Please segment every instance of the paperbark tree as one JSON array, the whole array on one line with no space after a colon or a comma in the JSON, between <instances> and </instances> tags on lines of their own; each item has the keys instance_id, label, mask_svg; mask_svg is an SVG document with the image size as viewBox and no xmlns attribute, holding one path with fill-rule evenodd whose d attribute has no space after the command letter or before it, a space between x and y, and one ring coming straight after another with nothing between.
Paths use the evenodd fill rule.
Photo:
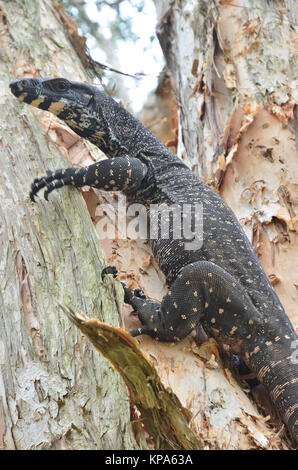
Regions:
<instances>
[{"instance_id":1,"label":"paperbark tree","mask_svg":"<svg viewBox=\"0 0 298 470\"><path fill-rule=\"evenodd\" d=\"M215 33L216 19L214 15L219 13L220 6L209 2L156 2L159 21L158 33L168 65L174 78L176 98L178 105L178 154L217 191L223 188L225 169L227 178L232 165L231 156L235 156L242 136L249 129L250 117L246 123L245 108L237 94L237 88L216 91L218 86L225 87L217 76L218 85L213 89L214 74L225 77L227 73L219 72L214 60L220 52ZM205 440L207 446L225 448L272 448L284 445L281 423L276 422L277 427L272 429L266 426L264 418L257 410L251 394L249 396L222 363L214 341L210 341L198 347L191 337L175 347L153 341L145 337L138 339L140 346L149 356L155 365L164 383L171 387L181 401L192 413L191 425ZM130 287L141 287L149 296L160 299L165 292L164 280L146 246L138 241L127 241L119 239L114 241L105 241L102 245L109 262L116 265ZM175 142L176 128L171 138L167 125L159 132L158 126L169 118L172 98L169 94L167 79L163 91L159 89L155 102L160 108L158 113L151 103L143 117L153 132L172 140L171 147ZM126 314L124 320L127 328L136 327L136 321ZM227 162L222 148L221 137L231 151ZM220 135L218 111L223 120L223 136ZM96 218L96 202L90 210L92 218ZM218 161L218 166L208 163L211 158ZM228 202L239 216L237 209L227 198ZM280 127L280 123L273 117L275 125ZM92 190L89 196L100 193ZM108 199L113 205L113 197ZM172 118L175 124L175 111ZM218 96L219 103L214 99ZM106 196L100 195L100 200ZM127 306L124 310L129 313ZM220 149L220 156L216 153Z\"/></svg>"},{"instance_id":2,"label":"paperbark tree","mask_svg":"<svg viewBox=\"0 0 298 470\"><path fill-rule=\"evenodd\" d=\"M59 309L59 303L72 306L106 322L118 325L122 290L117 284L103 284L100 276L104 262L93 226L81 196L75 191L59 195L51 205L40 202L34 206L29 202L28 193L33 178L44 173L46 168L56 168L67 164L56 144L52 141L54 124L43 130L39 120L41 113L33 114L30 109L19 104L9 92L8 81L24 75L63 76L87 82L88 77L66 34L58 11L50 0L0 1L0 47L1 51L0 72L0 113L1 117L0 162L0 245L0 312L1 317L0 340L0 449L108 449L137 448L130 420L130 404L126 389L120 377L70 323ZM64 146L70 154L77 141L67 141L64 136Z\"/></svg>"},{"instance_id":3,"label":"paperbark tree","mask_svg":"<svg viewBox=\"0 0 298 470\"><path fill-rule=\"evenodd\" d=\"M80 195L67 187L53 195L49 204L41 202L33 208L28 199L28 190L33 177L66 164L62 157L61 152L74 164L87 164L102 156L46 113L31 110L20 105L8 93L8 79L26 75L62 76L88 81L82 65L65 33L66 29L81 53L81 43L73 26L49 0L0 1L2 62L0 66L2 123L0 147L1 201L1 252L0 265L2 320L0 351L1 364L0 442L3 448L137 448L130 422L128 393L119 377L59 313L59 303L108 323L117 325L122 301L118 283L101 283L100 274L103 264L98 242ZM221 81L215 87L214 73L226 76L227 83L234 76L229 66L224 75L215 59L221 50L216 35L221 4L200 1L176 2L157 2L160 38L170 68L175 79L179 105L178 154L216 188L222 189L239 152L242 139L251 130L236 85L214 94ZM223 366L215 343L210 341L198 348L191 337L175 346L159 344L146 337L137 340L156 367L165 386L170 386L182 403L192 414L190 426L210 448L270 448L285 445L266 424L263 418L232 376ZM151 297L160 298L165 291L164 281L145 244L139 241L128 241L119 239L100 241L107 263L115 263L130 287L141 286ZM115 197L92 189L83 193L92 221L97 221L97 207L103 200L115 205ZM136 324L127 307L124 311L124 324L128 328ZM223 144L217 114L220 110L223 116ZM291 109L274 108L276 116L282 111L291 115ZM234 93L240 101L233 101Z\"/></svg>"},{"instance_id":4,"label":"paperbark tree","mask_svg":"<svg viewBox=\"0 0 298 470\"><path fill-rule=\"evenodd\" d=\"M178 105L178 155L190 165L193 170L222 195L241 221L292 322L297 325L298 321L296 305L298 300L295 255L298 246L297 227L297 147L297 104L298 98L297 26L298 4L292 1L234 0L216 0L156 1L158 20L158 34L164 54L175 81Z\"/></svg>"},{"instance_id":5,"label":"paperbark tree","mask_svg":"<svg viewBox=\"0 0 298 470\"><path fill-rule=\"evenodd\" d=\"M207 1L203 0L173 1L155 1L158 19L157 33L170 71L174 80L178 115L177 132L177 154L201 177L217 191L236 213L255 249L293 324L297 326L297 278L296 274L297 228L297 55L295 47L297 32L297 4L290 1L266 2L260 0L230 1ZM225 435L226 430L232 434L233 421L236 416L233 411L227 420L222 409L236 410L231 401L233 393L228 398L222 396L224 378L219 373L216 377L219 400L215 407L218 416L211 418L212 413L206 412L208 425L216 435L217 444L230 447L247 445L236 441L239 427L235 426L234 436L228 444ZM238 407L243 399L238 396Z\"/></svg>"}]
</instances>

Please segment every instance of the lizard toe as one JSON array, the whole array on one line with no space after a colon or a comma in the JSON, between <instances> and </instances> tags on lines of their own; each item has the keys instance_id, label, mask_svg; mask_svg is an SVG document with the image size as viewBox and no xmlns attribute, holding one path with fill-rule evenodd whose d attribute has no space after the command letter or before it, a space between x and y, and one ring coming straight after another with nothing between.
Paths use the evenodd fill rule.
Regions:
<instances>
[{"instance_id":1,"label":"lizard toe","mask_svg":"<svg viewBox=\"0 0 298 470\"><path fill-rule=\"evenodd\" d=\"M116 267L108 265L104 268L103 269L101 274L102 280L104 280L105 276L109 274L110 274L114 277L112 278L116 278L118 274L118 271Z\"/></svg>"}]
</instances>

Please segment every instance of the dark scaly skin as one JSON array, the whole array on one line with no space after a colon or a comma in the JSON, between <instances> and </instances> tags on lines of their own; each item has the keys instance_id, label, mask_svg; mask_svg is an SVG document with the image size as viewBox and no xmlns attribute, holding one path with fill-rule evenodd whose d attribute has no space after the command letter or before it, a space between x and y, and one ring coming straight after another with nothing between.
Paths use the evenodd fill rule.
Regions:
<instances>
[{"instance_id":1,"label":"dark scaly skin","mask_svg":"<svg viewBox=\"0 0 298 470\"><path fill-rule=\"evenodd\" d=\"M124 285L125 301L134 307L142 324L140 328L131 332L133 336L144 334L163 341L177 341L185 337L200 323L209 334L217 338L219 344L228 344L245 362L267 389L295 444L298 442L298 366L291 358L293 351L290 346L297 336L252 247L233 213L219 197L182 162L174 155L137 120L109 97L92 86L68 81L64 79L26 79L10 83L11 91L21 101L51 112L66 122L76 133L97 145L110 158L83 169L71 168L58 170L34 181L32 185L30 196L33 201L40 189L46 187L45 198L53 190L66 185L78 187L86 185L108 190L121 190L127 195L129 200L144 204L148 209L150 204L203 204L203 246L198 250L185 250L184 238L174 239L173 235L167 240L157 238L150 240L154 257L165 274L170 288L168 293L161 302L147 299L139 289L133 292Z\"/></svg>"}]
</instances>

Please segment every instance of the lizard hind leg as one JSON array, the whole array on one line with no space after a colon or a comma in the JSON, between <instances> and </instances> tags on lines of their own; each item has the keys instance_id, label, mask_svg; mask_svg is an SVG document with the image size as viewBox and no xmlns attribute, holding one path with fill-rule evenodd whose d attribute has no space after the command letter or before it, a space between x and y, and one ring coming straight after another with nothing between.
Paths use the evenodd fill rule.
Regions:
<instances>
[{"instance_id":1,"label":"lizard hind leg","mask_svg":"<svg viewBox=\"0 0 298 470\"><path fill-rule=\"evenodd\" d=\"M188 335L198 324L200 320L200 312L202 311L203 297L197 286L199 282L194 278L192 270L184 268L181 275L175 281L161 302L145 298L137 289L133 292L124 287L125 293L125 302L130 304L135 309L142 324L142 327L131 331L132 336L137 336L141 334L145 334L159 340L171 342L178 341Z\"/></svg>"},{"instance_id":2,"label":"lizard hind leg","mask_svg":"<svg viewBox=\"0 0 298 470\"><path fill-rule=\"evenodd\" d=\"M155 305L156 311L148 301L137 301L136 308L141 324L150 329L150 335L163 341L176 341L184 338L201 323L210 334L216 332L229 341L236 348L236 352L242 352L244 342L253 337L252 333L258 328L260 321L259 314L254 307L244 288L226 271L213 263L206 261L197 261L184 267L170 287L169 291L164 297L160 305Z\"/></svg>"},{"instance_id":3,"label":"lizard hind leg","mask_svg":"<svg viewBox=\"0 0 298 470\"><path fill-rule=\"evenodd\" d=\"M101 273L101 277L103 281L104 280L106 276L106 275L110 274L114 277L112 278L116 278L118 274L118 270L117 270L116 266L110 265L108 265L104 267Z\"/></svg>"},{"instance_id":4,"label":"lizard hind leg","mask_svg":"<svg viewBox=\"0 0 298 470\"><path fill-rule=\"evenodd\" d=\"M142 290L137 288L134 291L128 288L124 282L121 282L124 290L124 302L132 306L137 313L142 325L141 327L130 331L131 336L136 336L144 334L148 335L154 338L157 338L157 331L163 326L159 324L161 319L160 314L160 302L156 301L157 300L148 299Z\"/></svg>"}]
</instances>

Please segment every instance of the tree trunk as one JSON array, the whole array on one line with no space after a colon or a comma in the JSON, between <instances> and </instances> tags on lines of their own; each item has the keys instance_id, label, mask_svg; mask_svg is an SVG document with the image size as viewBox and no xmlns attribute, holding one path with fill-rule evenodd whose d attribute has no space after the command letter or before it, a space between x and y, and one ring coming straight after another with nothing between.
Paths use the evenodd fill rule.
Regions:
<instances>
[{"instance_id":1,"label":"tree trunk","mask_svg":"<svg viewBox=\"0 0 298 470\"><path fill-rule=\"evenodd\" d=\"M130 420L130 404L126 389L120 377L69 322L59 308L59 304L87 312L91 316L115 325L119 325L119 311L122 301L122 290L117 283L101 283L101 272L104 262L96 234L82 198L77 191L60 191L49 204L41 201L34 205L30 202L28 195L32 179L45 173L45 169L68 165L51 137L61 135L69 154L77 142L67 140L52 116L44 135L39 119L42 113L33 113L31 109L20 104L9 92L8 81L24 75L63 76L82 81L89 81L82 65L67 36L59 17L59 12L50 0L0 1L0 6L0 83L1 136L0 141L0 245L1 320L0 337L0 449L110 449L137 448Z\"/></svg>"},{"instance_id":2,"label":"tree trunk","mask_svg":"<svg viewBox=\"0 0 298 470\"><path fill-rule=\"evenodd\" d=\"M174 76L179 105L179 129L178 155L198 174L218 192L233 210L243 225L292 322L296 325L298 320L296 307L298 299L295 255L298 247L297 224L298 173L297 166L297 78L298 70L295 43L297 28L298 4L291 1L278 1L248 0L239 2L194 0L169 2L156 0L159 23L158 33L168 66Z\"/></svg>"},{"instance_id":3,"label":"tree trunk","mask_svg":"<svg viewBox=\"0 0 298 470\"><path fill-rule=\"evenodd\" d=\"M157 31L168 66L174 79L178 108L177 153L192 169L218 192L233 210L241 222L278 294L292 322L297 325L297 301L296 256L298 239L297 234L297 139L297 61L294 50L295 32L297 28L297 5L290 1L266 2L260 0L232 1L207 1L203 0L173 1L155 1L158 19ZM247 414L245 397L236 383L227 386L225 374L219 370L213 377L213 387L205 380L204 398L205 408L196 424L202 429L202 414L216 446L234 448L245 448L260 444L255 440L243 441L243 429L246 425L247 436L253 438L250 425L241 418ZM189 400L191 386L184 377L184 396ZM178 383L172 388L183 402ZM200 384L199 372L194 367L193 375ZM273 442L270 438L263 446L269 448ZM242 409L240 420L238 413ZM193 404L190 409L195 412Z\"/></svg>"},{"instance_id":4,"label":"tree trunk","mask_svg":"<svg viewBox=\"0 0 298 470\"><path fill-rule=\"evenodd\" d=\"M120 378L74 329L59 311L60 304L118 326L122 298L117 283L102 284L100 277L103 261L96 236L81 197L75 190L63 188L51 197L51 203L38 202L34 207L27 198L32 178L44 174L45 170L67 165L60 153L76 164L88 164L101 157L98 151L86 144L49 114L24 108L9 94L8 81L16 77L26 75L63 76L88 82L86 74L62 27L61 12L48 0L0 1L1 89L0 189L1 193L1 253L0 261L1 301L0 359L1 365L0 442L3 448L137 448L131 427L128 394ZM159 34L168 63L175 79L179 104L178 137L178 154L222 194L240 218L257 225L253 240L265 259L269 249L260 235L272 236L268 244L274 248L275 269L280 269L277 256L284 254L290 264L295 232L294 184L287 184L286 178L294 178L293 161L289 150L293 144L290 125L293 108L291 98L278 104L274 100L274 82L268 90L261 70L259 79L254 71L260 64L256 48L262 38L262 27L250 21L254 9L239 8L207 1L156 1L159 19ZM210 448L276 448L285 445L266 424L255 406L221 362L215 342L209 341L198 348L191 337L175 346L155 342L147 337L137 339L157 369L165 385L170 387L193 416L190 424ZM160 273L146 245L140 241L129 241L120 239L100 241L108 262L115 264L130 287L142 287L148 295L160 299L165 292L164 278ZM91 189L83 192L92 220L96 222L98 205L104 200L116 205L115 196ZM271 175L283 176L283 189L271 194L268 188L250 187L252 170L254 179L256 170L266 172L266 184L272 184ZM294 87L286 77L277 76L278 95L282 101L284 86L289 94ZM273 126L274 137L282 142L283 156L276 149L277 142L264 143L264 133ZM254 205L268 199L268 194L282 197L261 206L266 209L262 220ZM124 312L125 326L129 329L137 324L126 305ZM276 270L274 279L279 289L289 280ZM242 43L235 39L229 24L239 25ZM65 21L64 26L71 34L73 43L80 40L70 24L69 30ZM290 236L286 246L282 237L285 226ZM255 27L258 31L255 41L248 43ZM250 87L249 77L253 77L253 87L248 96L245 90ZM278 229L279 238L274 238L271 224ZM284 160L283 173L275 169ZM240 44L250 57L241 56ZM286 16L294 23L290 8ZM267 106L266 92L272 99ZM289 54L283 57L294 63ZM287 36L282 32L285 48ZM257 159L251 167L249 159ZM261 231L265 223L269 231ZM254 8L263 3L255 1Z\"/></svg>"}]
</instances>

